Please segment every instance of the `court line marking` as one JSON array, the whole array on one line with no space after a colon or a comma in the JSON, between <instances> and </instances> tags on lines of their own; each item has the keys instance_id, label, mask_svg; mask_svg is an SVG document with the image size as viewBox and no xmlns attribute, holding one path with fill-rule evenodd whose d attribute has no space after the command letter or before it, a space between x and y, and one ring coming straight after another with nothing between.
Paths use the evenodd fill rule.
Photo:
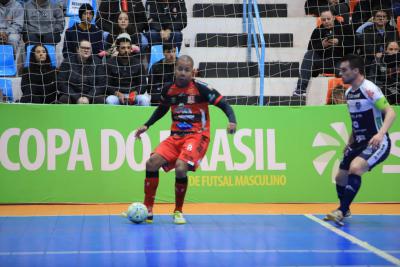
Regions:
<instances>
[{"instance_id":1,"label":"court line marking","mask_svg":"<svg viewBox=\"0 0 400 267\"><path fill-rule=\"evenodd\" d=\"M309 214L304 214L304 216L313 221L328 229L329 230L346 239L373 253L382 258L395 265L400 266L400 259L399 259L380 249L374 246L373 246L366 242L359 239L354 236L349 234L330 224L324 221L313 215Z\"/></svg>"},{"instance_id":2,"label":"court line marking","mask_svg":"<svg viewBox=\"0 0 400 267\"><path fill-rule=\"evenodd\" d=\"M0 215L0 218L4 218L11 217L9 218L20 217L83 217L87 216L87 217L110 216L115 216L120 217L122 216L118 213L114 213L116 214L61 214L39 215ZM304 216L304 214L303 213L295 214L283 214L285 213L279 214L276 213L272 214L262 214L252 213L230 214L198 214L184 213L184 215L191 216ZM352 214L352 216L360 216L358 215L365 216L400 216L400 212L399 214ZM159 214L155 214L155 216L170 216L173 214L166 213L163 213ZM324 215L326 214L320 213L316 213L316 215Z\"/></svg>"},{"instance_id":3,"label":"court line marking","mask_svg":"<svg viewBox=\"0 0 400 267\"><path fill-rule=\"evenodd\" d=\"M172 249L168 250L98 250L66 251L16 251L0 252L0 256L24 256L47 255L64 255L87 254L169 254L182 253L186 254L191 253L203 254L212 253L222 254L229 253L251 253L255 254L262 253L314 253L329 254L344 253L348 254L353 253L369 254L372 251L364 250L296 250L262 249L199 249L195 249L179 250Z\"/></svg>"}]
</instances>

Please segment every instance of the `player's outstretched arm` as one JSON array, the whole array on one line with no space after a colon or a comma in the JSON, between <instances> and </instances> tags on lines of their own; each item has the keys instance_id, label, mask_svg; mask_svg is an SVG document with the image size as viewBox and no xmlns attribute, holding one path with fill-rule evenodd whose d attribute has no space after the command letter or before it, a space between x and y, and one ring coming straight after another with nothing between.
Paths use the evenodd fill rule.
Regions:
<instances>
[{"instance_id":1,"label":"player's outstretched arm","mask_svg":"<svg viewBox=\"0 0 400 267\"><path fill-rule=\"evenodd\" d=\"M396 114L393 108L389 105L388 105L381 111L384 113L385 117L383 124L378 133L371 138L369 142L369 144L373 146L374 147L379 147L385 135L389 130L393 123L396 117Z\"/></svg>"},{"instance_id":2,"label":"player's outstretched arm","mask_svg":"<svg viewBox=\"0 0 400 267\"><path fill-rule=\"evenodd\" d=\"M231 106L223 99L217 103L216 106L220 108L226 115L228 117L229 123L227 129L227 130L229 134L233 134L236 132L237 124L235 115L233 110Z\"/></svg>"},{"instance_id":3,"label":"player's outstretched arm","mask_svg":"<svg viewBox=\"0 0 400 267\"><path fill-rule=\"evenodd\" d=\"M160 119L168 112L169 108L169 106L161 105L161 103L153 113L149 120L142 126L137 129L135 135L136 138L140 138L140 135L146 131L147 131L148 128Z\"/></svg>"}]
</instances>

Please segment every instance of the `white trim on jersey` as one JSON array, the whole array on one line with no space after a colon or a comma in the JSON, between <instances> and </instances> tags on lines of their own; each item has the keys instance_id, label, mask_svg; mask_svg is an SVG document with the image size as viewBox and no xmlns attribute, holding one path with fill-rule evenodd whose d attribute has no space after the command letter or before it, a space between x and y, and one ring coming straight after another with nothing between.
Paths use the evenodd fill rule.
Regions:
<instances>
[{"instance_id":1,"label":"white trim on jersey","mask_svg":"<svg viewBox=\"0 0 400 267\"><path fill-rule=\"evenodd\" d=\"M385 135L383 140L378 149L368 158L367 162L369 167L371 167L376 164L387 151L389 144L387 136Z\"/></svg>"}]
</instances>

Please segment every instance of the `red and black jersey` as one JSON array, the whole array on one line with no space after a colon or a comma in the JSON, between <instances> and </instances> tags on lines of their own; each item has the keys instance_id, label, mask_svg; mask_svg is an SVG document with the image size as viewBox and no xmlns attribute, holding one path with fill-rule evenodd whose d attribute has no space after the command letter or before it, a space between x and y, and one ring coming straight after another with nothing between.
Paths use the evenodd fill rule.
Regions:
<instances>
[{"instance_id":1,"label":"red and black jersey","mask_svg":"<svg viewBox=\"0 0 400 267\"><path fill-rule=\"evenodd\" d=\"M198 81L192 80L187 87L181 88L173 84L168 84L162 89L160 106L161 105L171 108L172 119L171 134L202 133L209 136L210 129L210 121L208 104L216 105L224 98L219 92L214 89L209 88L206 84Z\"/></svg>"}]
</instances>

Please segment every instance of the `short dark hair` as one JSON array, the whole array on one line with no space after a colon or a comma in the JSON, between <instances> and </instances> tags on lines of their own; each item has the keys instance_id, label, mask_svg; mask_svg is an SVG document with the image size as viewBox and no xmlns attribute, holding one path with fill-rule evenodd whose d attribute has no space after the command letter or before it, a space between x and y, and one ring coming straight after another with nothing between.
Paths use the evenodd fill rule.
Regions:
<instances>
[{"instance_id":1,"label":"short dark hair","mask_svg":"<svg viewBox=\"0 0 400 267\"><path fill-rule=\"evenodd\" d=\"M79 13L79 18L82 19L82 16L85 11L89 11L93 14L91 15L94 15L94 10L92 6L90 4L86 3L84 4L82 4L79 8L78 15Z\"/></svg>"},{"instance_id":2,"label":"short dark hair","mask_svg":"<svg viewBox=\"0 0 400 267\"><path fill-rule=\"evenodd\" d=\"M344 62L348 61L351 68L352 69L358 68L359 69L359 73L363 75L365 74L365 64L363 58L357 55L353 54L348 54L343 57L340 62Z\"/></svg>"},{"instance_id":3,"label":"short dark hair","mask_svg":"<svg viewBox=\"0 0 400 267\"><path fill-rule=\"evenodd\" d=\"M119 47L122 42L129 42L131 45L131 40L127 38L118 38L116 41L116 45L119 49Z\"/></svg>"},{"instance_id":4,"label":"short dark hair","mask_svg":"<svg viewBox=\"0 0 400 267\"><path fill-rule=\"evenodd\" d=\"M321 14L325 12L329 12L333 15L334 15L331 9L327 7L322 7L319 12L319 14Z\"/></svg>"},{"instance_id":5,"label":"short dark hair","mask_svg":"<svg viewBox=\"0 0 400 267\"><path fill-rule=\"evenodd\" d=\"M161 48L163 48L163 52L168 51L169 51L175 48L173 45L174 44L168 43L163 43L163 47Z\"/></svg>"}]
</instances>

